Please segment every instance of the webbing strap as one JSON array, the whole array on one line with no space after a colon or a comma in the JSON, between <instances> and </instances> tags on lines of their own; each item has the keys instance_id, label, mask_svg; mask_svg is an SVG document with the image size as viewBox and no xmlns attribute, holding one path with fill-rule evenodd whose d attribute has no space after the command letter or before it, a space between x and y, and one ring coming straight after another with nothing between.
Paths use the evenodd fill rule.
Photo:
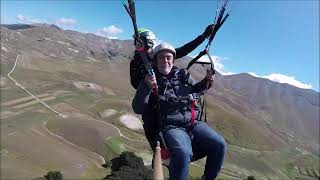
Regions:
<instances>
[{"instance_id":1,"label":"webbing strap","mask_svg":"<svg viewBox=\"0 0 320 180\"><path fill-rule=\"evenodd\" d=\"M205 115L204 119L204 122L207 122L207 111L206 98L206 94L205 92L203 99L203 103L202 107L204 108L205 113L204 117ZM209 88L209 80L207 80L206 85L206 92ZM202 118L202 114L201 112L201 116Z\"/></svg>"},{"instance_id":2,"label":"webbing strap","mask_svg":"<svg viewBox=\"0 0 320 180\"><path fill-rule=\"evenodd\" d=\"M206 90L210 89L209 88L209 83L210 83L208 79L206 79Z\"/></svg>"},{"instance_id":3,"label":"webbing strap","mask_svg":"<svg viewBox=\"0 0 320 180\"><path fill-rule=\"evenodd\" d=\"M192 101L191 108L191 125L193 126L194 125L195 117L195 109L194 111L195 101L197 100L193 99Z\"/></svg>"},{"instance_id":4,"label":"webbing strap","mask_svg":"<svg viewBox=\"0 0 320 180\"><path fill-rule=\"evenodd\" d=\"M139 46L136 50L140 52L144 52L144 50L145 52L144 47L140 47L139 49Z\"/></svg>"},{"instance_id":5,"label":"webbing strap","mask_svg":"<svg viewBox=\"0 0 320 180\"><path fill-rule=\"evenodd\" d=\"M207 105L206 101L206 97L204 97L204 101L205 111L205 115L204 122L207 122L207 107L206 103Z\"/></svg>"},{"instance_id":6,"label":"webbing strap","mask_svg":"<svg viewBox=\"0 0 320 180\"><path fill-rule=\"evenodd\" d=\"M172 97L168 97L160 94L158 94L158 98L161 100L171 102L176 102L190 100L198 99L200 97L195 93L191 93L193 94L189 94L185 96Z\"/></svg>"}]
</instances>

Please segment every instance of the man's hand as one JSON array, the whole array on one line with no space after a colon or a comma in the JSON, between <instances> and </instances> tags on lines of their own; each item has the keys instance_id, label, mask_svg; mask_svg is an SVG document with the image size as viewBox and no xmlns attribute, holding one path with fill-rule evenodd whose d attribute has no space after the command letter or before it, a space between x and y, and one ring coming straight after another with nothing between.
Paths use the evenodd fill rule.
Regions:
<instances>
[{"instance_id":1,"label":"man's hand","mask_svg":"<svg viewBox=\"0 0 320 180\"><path fill-rule=\"evenodd\" d=\"M157 85L156 76L154 75L146 75L145 78L145 82L149 85L150 89L153 89L157 87Z\"/></svg>"},{"instance_id":2,"label":"man's hand","mask_svg":"<svg viewBox=\"0 0 320 180\"><path fill-rule=\"evenodd\" d=\"M215 75L215 71L213 70L212 70L207 69L207 73L205 78L207 81L207 89L208 89L212 86Z\"/></svg>"}]
</instances>

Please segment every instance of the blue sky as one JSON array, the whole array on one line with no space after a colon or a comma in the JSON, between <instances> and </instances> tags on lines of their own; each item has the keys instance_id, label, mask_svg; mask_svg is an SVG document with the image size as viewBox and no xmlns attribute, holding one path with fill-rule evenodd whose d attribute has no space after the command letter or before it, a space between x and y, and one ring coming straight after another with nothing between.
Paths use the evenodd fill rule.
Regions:
<instances>
[{"instance_id":1,"label":"blue sky","mask_svg":"<svg viewBox=\"0 0 320 180\"><path fill-rule=\"evenodd\" d=\"M217 70L225 74L241 73L245 72L260 77L267 78L274 81L287 83L304 88L310 88L319 91L319 1L271 1L230 1L228 8L232 13L216 35L211 47L210 52L214 57ZM82 32L91 32L106 37L122 39L131 39L133 31L130 19L119 1L87 1L83 0L79 1L72 0L66 1L61 0L57 1L17 1L1 0L1 24L20 23L50 23L55 24L65 29L70 29ZM177 47L186 43L201 34L207 25L213 22L217 3L216 1L141 1L136 1L136 6L138 26L148 28L154 31L157 37L161 40L172 44ZM194 56L205 47L206 42L189 55Z\"/></svg>"}]
</instances>

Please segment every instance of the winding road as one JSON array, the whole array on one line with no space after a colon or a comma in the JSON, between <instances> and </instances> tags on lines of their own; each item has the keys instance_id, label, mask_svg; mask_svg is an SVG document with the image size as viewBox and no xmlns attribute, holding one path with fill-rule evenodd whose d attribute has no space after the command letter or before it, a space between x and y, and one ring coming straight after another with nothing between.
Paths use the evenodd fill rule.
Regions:
<instances>
[{"instance_id":1,"label":"winding road","mask_svg":"<svg viewBox=\"0 0 320 180\"><path fill-rule=\"evenodd\" d=\"M114 125L110 123L105 122L105 121L94 118L88 116L80 115L76 115L66 114L59 112L37 97L30 92L16 80L12 77L11 78L10 74L13 73L17 65L20 55L21 54L18 54L15 61L14 65L12 69L7 75L15 84L16 85L22 89L27 93L33 98L39 102L47 108L56 114L63 118L73 117L77 118L87 118L92 120L101 122L109 125L116 129L116 130L119 134L119 136L131 141L141 142L148 143L147 141L133 139L126 136L121 132L119 128Z\"/></svg>"}]
</instances>

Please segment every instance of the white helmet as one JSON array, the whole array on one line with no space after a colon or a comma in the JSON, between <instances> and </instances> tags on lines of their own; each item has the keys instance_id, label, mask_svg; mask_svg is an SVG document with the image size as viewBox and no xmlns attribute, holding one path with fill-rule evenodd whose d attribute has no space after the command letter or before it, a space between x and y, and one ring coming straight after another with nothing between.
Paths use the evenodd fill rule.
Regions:
<instances>
[{"instance_id":1,"label":"white helmet","mask_svg":"<svg viewBox=\"0 0 320 180\"><path fill-rule=\"evenodd\" d=\"M174 47L171 45L166 43L162 43L158 45L154 48L153 53L153 58L156 58L157 54L161 52L162 51L166 50L171 52L175 58L176 54L176 52Z\"/></svg>"}]
</instances>

